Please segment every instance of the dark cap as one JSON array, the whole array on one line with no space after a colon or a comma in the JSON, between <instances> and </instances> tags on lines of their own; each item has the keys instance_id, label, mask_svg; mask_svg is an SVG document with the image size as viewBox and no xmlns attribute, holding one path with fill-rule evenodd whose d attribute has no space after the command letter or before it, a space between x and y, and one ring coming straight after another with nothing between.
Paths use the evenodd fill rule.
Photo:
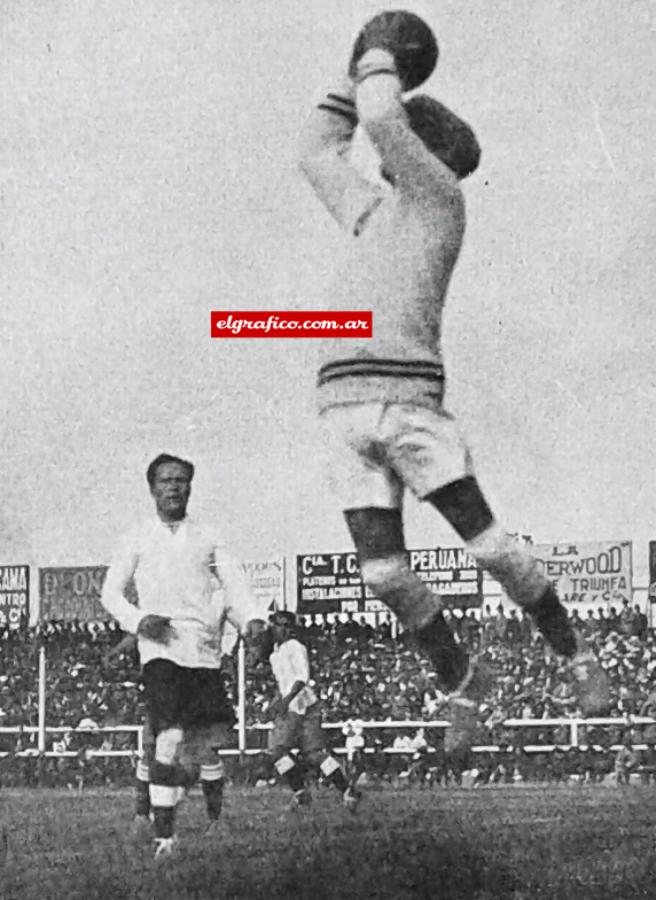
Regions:
<instances>
[{"instance_id":1,"label":"dark cap","mask_svg":"<svg viewBox=\"0 0 656 900\"><path fill-rule=\"evenodd\" d=\"M295 627L296 623L296 615L289 611L279 610L270 614L269 619L270 624L277 626Z\"/></svg>"}]
</instances>

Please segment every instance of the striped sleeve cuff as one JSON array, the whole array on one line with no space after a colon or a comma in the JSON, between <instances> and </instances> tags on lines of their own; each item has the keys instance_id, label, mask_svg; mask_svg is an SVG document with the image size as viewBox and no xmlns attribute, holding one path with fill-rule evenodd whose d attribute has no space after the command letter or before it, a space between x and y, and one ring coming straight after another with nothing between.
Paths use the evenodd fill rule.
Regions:
<instances>
[{"instance_id":1,"label":"striped sleeve cuff","mask_svg":"<svg viewBox=\"0 0 656 900\"><path fill-rule=\"evenodd\" d=\"M326 111L342 117L348 121L355 127L358 122L358 117L354 101L340 94L328 92L325 97L318 105L318 109Z\"/></svg>"}]
</instances>

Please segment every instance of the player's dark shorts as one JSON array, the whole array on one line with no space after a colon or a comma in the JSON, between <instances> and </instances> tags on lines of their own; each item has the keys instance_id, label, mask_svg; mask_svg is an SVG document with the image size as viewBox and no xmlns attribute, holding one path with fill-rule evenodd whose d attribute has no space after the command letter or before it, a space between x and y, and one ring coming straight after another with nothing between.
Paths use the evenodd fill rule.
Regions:
<instances>
[{"instance_id":1,"label":"player's dark shorts","mask_svg":"<svg viewBox=\"0 0 656 900\"><path fill-rule=\"evenodd\" d=\"M293 749L298 749L307 754L319 752L325 748L320 705L317 701L303 716L290 711L275 719L269 737L269 751L276 758Z\"/></svg>"},{"instance_id":2,"label":"player's dark shorts","mask_svg":"<svg viewBox=\"0 0 656 900\"><path fill-rule=\"evenodd\" d=\"M234 711L226 692L221 671L217 669L182 667L169 660L155 659L145 664L142 671L142 680L147 711L153 731L155 735L168 728L177 727L184 730L221 724L231 726L236 722Z\"/></svg>"}]
</instances>

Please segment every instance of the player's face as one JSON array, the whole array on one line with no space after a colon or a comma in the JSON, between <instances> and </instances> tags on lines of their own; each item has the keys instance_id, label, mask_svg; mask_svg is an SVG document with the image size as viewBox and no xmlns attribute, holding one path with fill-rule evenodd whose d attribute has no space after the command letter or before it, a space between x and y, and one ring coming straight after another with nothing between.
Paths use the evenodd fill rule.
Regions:
<instances>
[{"instance_id":1,"label":"player's face","mask_svg":"<svg viewBox=\"0 0 656 900\"><path fill-rule=\"evenodd\" d=\"M271 627L271 631L274 643L279 644L284 643L287 639L289 635L289 631L287 626L282 624L273 624Z\"/></svg>"},{"instance_id":2,"label":"player's face","mask_svg":"<svg viewBox=\"0 0 656 900\"><path fill-rule=\"evenodd\" d=\"M191 485L187 469L179 463L172 462L160 465L157 469L151 490L159 516L166 521L176 521L182 519L185 515L191 489Z\"/></svg>"}]
</instances>

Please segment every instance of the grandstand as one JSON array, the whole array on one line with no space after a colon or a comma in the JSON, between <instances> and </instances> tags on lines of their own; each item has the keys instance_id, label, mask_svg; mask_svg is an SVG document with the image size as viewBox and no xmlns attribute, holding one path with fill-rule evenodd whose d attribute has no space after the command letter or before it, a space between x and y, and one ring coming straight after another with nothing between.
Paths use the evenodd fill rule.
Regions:
<instances>
[{"instance_id":1,"label":"grandstand","mask_svg":"<svg viewBox=\"0 0 656 900\"><path fill-rule=\"evenodd\" d=\"M656 697L651 689L656 661L656 640L638 607L619 614L601 613L587 617L582 627L587 639L594 645L611 677L613 706L607 719L582 720L560 661L551 655L525 618L486 606L479 616L454 614L453 623L462 642L488 659L496 675L485 702L473 765L493 771L501 758L526 780L560 779L587 772L593 777L612 772L615 751L628 734L642 754L645 768L654 766ZM140 748L141 696L138 686L138 661L133 651L111 654L122 634L113 623L48 622L29 629L4 631L0 659L0 751L3 755L0 770L4 784L122 784L130 781L133 760ZM403 634L394 635L386 615L379 615L376 627L352 615L332 616L312 615L298 629L310 650L314 679L321 699L330 742L338 752L343 751L342 722L356 717L365 723L366 767L381 777L393 777L413 753L400 739L410 739L420 727L426 729L428 748L439 763L442 732L447 723L439 714L443 697L425 660L408 644ZM275 691L268 667L259 666L244 673L244 701L238 705L239 652L224 656L224 670L242 719L230 755L254 758L245 769L252 769L266 745L266 711ZM39 658L42 662L41 713L39 699Z\"/></svg>"}]
</instances>

